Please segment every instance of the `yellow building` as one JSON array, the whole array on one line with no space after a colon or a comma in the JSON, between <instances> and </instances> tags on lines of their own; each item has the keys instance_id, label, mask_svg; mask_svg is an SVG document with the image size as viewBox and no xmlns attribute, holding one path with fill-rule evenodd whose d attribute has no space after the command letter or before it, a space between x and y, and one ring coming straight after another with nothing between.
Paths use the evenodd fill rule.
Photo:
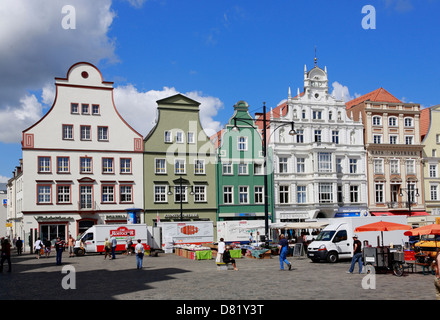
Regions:
<instances>
[{"instance_id":1,"label":"yellow building","mask_svg":"<svg viewBox=\"0 0 440 320\"><path fill-rule=\"evenodd\" d=\"M422 145L424 145L423 152L423 167L424 181L425 197L426 211L432 215L440 215L440 164L440 105L436 105L422 110L421 119L421 131Z\"/></svg>"}]
</instances>

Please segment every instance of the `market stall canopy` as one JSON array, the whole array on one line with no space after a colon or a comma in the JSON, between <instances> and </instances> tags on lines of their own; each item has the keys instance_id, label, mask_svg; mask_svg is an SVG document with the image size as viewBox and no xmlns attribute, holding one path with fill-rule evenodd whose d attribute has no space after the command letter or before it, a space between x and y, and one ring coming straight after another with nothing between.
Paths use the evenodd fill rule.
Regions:
<instances>
[{"instance_id":1,"label":"market stall canopy","mask_svg":"<svg viewBox=\"0 0 440 320\"><path fill-rule=\"evenodd\" d=\"M277 228L284 229L322 229L326 227L329 223L327 222L300 222L296 223L276 223L269 226L273 229L279 229Z\"/></svg>"},{"instance_id":2,"label":"market stall canopy","mask_svg":"<svg viewBox=\"0 0 440 320\"><path fill-rule=\"evenodd\" d=\"M428 235L439 235L440 233L440 224L430 224L432 225L428 225L413 229L405 232L404 235L409 236Z\"/></svg>"},{"instance_id":3,"label":"market stall canopy","mask_svg":"<svg viewBox=\"0 0 440 320\"><path fill-rule=\"evenodd\" d=\"M356 232L378 231L382 231L380 232L386 231L405 230L409 230L412 228L408 225L395 223L391 222L384 221L380 221L378 222L377 222L361 226L356 228L355 231Z\"/></svg>"},{"instance_id":4,"label":"market stall canopy","mask_svg":"<svg viewBox=\"0 0 440 320\"><path fill-rule=\"evenodd\" d=\"M377 222L361 226L356 228L355 231L356 232L381 231L382 245L383 247L383 232L386 231L408 230L412 228L408 225L395 223L391 222L384 221L380 221L378 222Z\"/></svg>"}]
</instances>

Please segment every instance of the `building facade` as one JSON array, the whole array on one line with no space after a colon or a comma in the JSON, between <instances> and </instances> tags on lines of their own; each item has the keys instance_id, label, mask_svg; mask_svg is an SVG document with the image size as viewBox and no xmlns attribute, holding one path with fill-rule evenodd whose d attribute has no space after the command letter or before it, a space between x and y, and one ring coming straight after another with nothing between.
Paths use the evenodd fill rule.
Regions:
<instances>
[{"instance_id":1,"label":"building facade","mask_svg":"<svg viewBox=\"0 0 440 320\"><path fill-rule=\"evenodd\" d=\"M440 105L436 105L422 110L421 121L421 133L423 149L422 153L423 157L422 161L423 167L426 213L433 215L440 215L440 174L439 170L440 158Z\"/></svg>"},{"instance_id":2,"label":"building facade","mask_svg":"<svg viewBox=\"0 0 440 320\"><path fill-rule=\"evenodd\" d=\"M213 145L201 126L199 116L199 107L200 103L180 94L157 101L158 113L155 126L144 139L144 199L145 219L148 225L154 225L158 222L211 220L215 227L216 215L215 149Z\"/></svg>"},{"instance_id":3,"label":"building facade","mask_svg":"<svg viewBox=\"0 0 440 320\"><path fill-rule=\"evenodd\" d=\"M217 164L216 168L217 184L217 193L218 221L237 220L265 220L264 185L264 160L262 146L262 139L255 121L249 113L249 105L244 101L239 101L234 106L234 114L221 132L217 134L219 141L216 141L217 146ZM273 175L270 156L269 155L267 180L268 196L268 218L270 222L273 217Z\"/></svg>"},{"instance_id":4,"label":"building facade","mask_svg":"<svg viewBox=\"0 0 440 320\"><path fill-rule=\"evenodd\" d=\"M43 118L23 132L22 148L23 152L23 196L24 200L22 210L25 231L33 238L37 237L54 239L58 236L65 239L71 234L74 238L95 224L126 223L128 215L132 216L143 208L143 137L129 126L119 114L113 101L113 83L104 81L101 72L93 65L81 62L74 65L68 70L66 78L55 78L56 96L52 107Z\"/></svg>"},{"instance_id":5,"label":"building facade","mask_svg":"<svg viewBox=\"0 0 440 320\"><path fill-rule=\"evenodd\" d=\"M298 88L297 97L291 97L290 88L287 101L271 111L270 118L285 121L294 121L296 135L288 135L290 127L283 127L279 128L276 122L270 124L270 142L274 155L274 185L276 222L300 221L316 218L328 218L340 216L367 216L367 197L366 154L364 148L362 122L358 120L354 121L347 116L344 102L336 99L329 94L327 68L322 69L317 66L315 61L315 67L308 71L304 68L304 90L301 94Z\"/></svg>"},{"instance_id":6,"label":"building facade","mask_svg":"<svg viewBox=\"0 0 440 320\"><path fill-rule=\"evenodd\" d=\"M383 88L380 88L347 103L347 112L356 120L361 119L364 125L364 136L368 162L369 207L371 215L426 215L424 199L422 155L423 147L420 140L420 105L412 103L403 103Z\"/></svg>"},{"instance_id":7,"label":"building facade","mask_svg":"<svg viewBox=\"0 0 440 320\"><path fill-rule=\"evenodd\" d=\"M12 173L13 177L9 179L6 185L7 202L6 229L6 235L12 239L15 237L19 237L26 242L26 234L24 229L22 207L23 209L23 166L22 159L20 159L20 165L16 167Z\"/></svg>"}]
</instances>

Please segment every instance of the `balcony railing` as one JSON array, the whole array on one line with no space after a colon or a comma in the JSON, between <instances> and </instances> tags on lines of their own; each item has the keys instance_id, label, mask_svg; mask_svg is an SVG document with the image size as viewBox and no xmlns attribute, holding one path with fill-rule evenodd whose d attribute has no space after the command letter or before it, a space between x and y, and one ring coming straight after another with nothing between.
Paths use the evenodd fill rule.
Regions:
<instances>
[{"instance_id":1,"label":"balcony railing","mask_svg":"<svg viewBox=\"0 0 440 320\"><path fill-rule=\"evenodd\" d=\"M390 208L396 209L403 208L408 208L408 202L406 201L402 202L386 202L387 207ZM411 207L414 206L418 205L417 204L416 202L411 202Z\"/></svg>"}]
</instances>

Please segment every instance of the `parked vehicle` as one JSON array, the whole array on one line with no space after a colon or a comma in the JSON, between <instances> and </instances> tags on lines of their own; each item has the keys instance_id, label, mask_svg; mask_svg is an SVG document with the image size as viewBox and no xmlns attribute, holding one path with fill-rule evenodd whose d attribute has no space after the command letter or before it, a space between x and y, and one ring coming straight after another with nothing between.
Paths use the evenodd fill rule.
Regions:
<instances>
[{"instance_id":1,"label":"parked vehicle","mask_svg":"<svg viewBox=\"0 0 440 320\"><path fill-rule=\"evenodd\" d=\"M137 240L140 239L144 249L156 254L161 250L161 246L160 229L158 233L154 227L148 227L144 224L111 224L107 225L95 225L86 230L76 242L74 249L74 251L77 256L81 256L87 253L100 253L105 252L104 243L106 238L110 239L113 235L117 241L116 252L126 251L126 244L127 236L131 237L134 247L137 243Z\"/></svg>"},{"instance_id":2,"label":"parked vehicle","mask_svg":"<svg viewBox=\"0 0 440 320\"><path fill-rule=\"evenodd\" d=\"M353 255L353 239L354 231L357 227L376 222L382 221L386 221L403 224L407 224L406 216L383 216L375 217L372 216L368 217L349 217L326 219L330 224L321 231L315 240L310 243L307 249L307 255L314 263L323 260L334 263L342 259L351 259ZM403 246L408 241L408 237L403 234L404 230L397 230L384 233L384 245L386 246L391 244ZM378 246L382 243L378 241L381 236L379 232L357 232L358 239L362 242L363 246Z\"/></svg>"}]
</instances>

